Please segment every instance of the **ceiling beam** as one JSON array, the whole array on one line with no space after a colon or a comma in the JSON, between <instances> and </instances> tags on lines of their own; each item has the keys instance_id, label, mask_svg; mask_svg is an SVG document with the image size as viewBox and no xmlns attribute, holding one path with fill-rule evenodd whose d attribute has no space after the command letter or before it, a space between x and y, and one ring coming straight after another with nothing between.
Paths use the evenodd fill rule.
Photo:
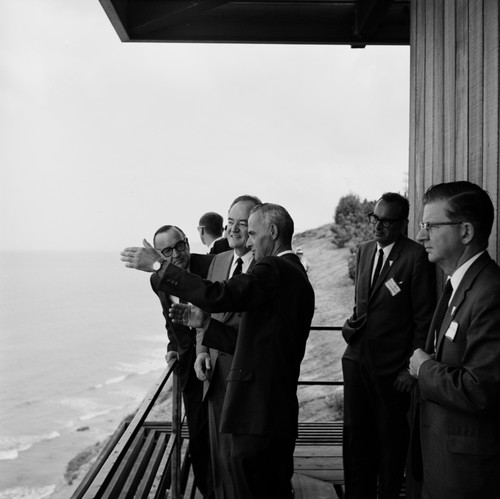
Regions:
<instances>
[{"instance_id":1,"label":"ceiling beam","mask_svg":"<svg viewBox=\"0 0 500 499\"><path fill-rule=\"evenodd\" d=\"M124 22L127 16L126 7L124 2L117 3L110 0L99 0L101 5L122 42L130 41L130 38L125 27Z\"/></svg>"},{"instance_id":2,"label":"ceiling beam","mask_svg":"<svg viewBox=\"0 0 500 499\"><path fill-rule=\"evenodd\" d=\"M369 37L377 32L388 13L393 3L393 0L356 0L355 13L355 23L354 34L356 37L365 38Z\"/></svg>"},{"instance_id":3,"label":"ceiling beam","mask_svg":"<svg viewBox=\"0 0 500 499\"><path fill-rule=\"evenodd\" d=\"M215 43L323 44L344 44L362 48L367 45L409 45L409 0L99 0L122 41L140 42Z\"/></svg>"},{"instance_id":4,"label":"ceiling beam","mask_svg":"<svg viewBox=\"0 0 500 499\"><path fill-rule=\"evenodd\" d=\"M162 16L150 20L132 28L134 36L139 38L157 31L161 31L175 24L193 20L195 18L202 13L228 3L232 0L197 0L187 3L181 8L174 9Z\"/></svg>"}]
</instances>

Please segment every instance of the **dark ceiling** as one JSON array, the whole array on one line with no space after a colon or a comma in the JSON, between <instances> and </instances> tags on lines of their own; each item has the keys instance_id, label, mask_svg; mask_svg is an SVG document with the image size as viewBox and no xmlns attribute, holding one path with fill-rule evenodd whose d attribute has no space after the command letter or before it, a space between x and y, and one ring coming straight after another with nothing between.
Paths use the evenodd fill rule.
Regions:
<instances>
[{"instance_id":1,"label":"dark ceiling","mask_svg":"<svg viewBox=\"0 0 500 499\"><path fill-rule=\"evenodd\" d=\"M187 42L210 43L329 44L346 44L356 48L368 45L408 45L410 29L410 0L252 0L245 1L205 0L99 0L121 40L137 42Z\"/></svg>"}]
</instances>

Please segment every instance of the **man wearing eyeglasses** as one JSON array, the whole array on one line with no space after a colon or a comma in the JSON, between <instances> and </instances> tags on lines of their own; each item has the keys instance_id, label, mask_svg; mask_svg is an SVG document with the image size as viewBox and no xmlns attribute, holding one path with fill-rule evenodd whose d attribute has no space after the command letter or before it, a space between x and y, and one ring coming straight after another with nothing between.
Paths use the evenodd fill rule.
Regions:
<instances>
[{"instance_id":1,"label":"man wearing eyeglasses","mask_svg":"<svg viewBox=\"0 0 500 499\"><path fill-rule=\"evenodd\" d=\"M343 335L348 344L342 359L344 382L344 436L343 451L346 499L398 499L403 479L409 439L407 416L414 381L408 372L409 359L414 349L424 345L435 304L435 273L422 246L406 237L409 208L408 200L397 193L384 193L367 219L373 226L373 240L360 245L356 257L355 302L353 313L343 326Z\"/></svg>"},{"instance_id":2,"label":"man wearing eyeglasses","mask_svg":"<svg viewBox=\"0 0 500 499\"><path fill-rule=\"evenodd\" d=\"M169 365L177 358L179 362L178 372L190 437L190 451L196 484L204 498L214 498L210 460L207 411L202 402L203 394L203 386L194 373L193 366L196 355L196 330L182 325L173 323L169 316L169 309L173 303L178 303L179 299L159 289L159 279L157 274L153 273L150 280L152 288L159 297L166 323L166 328L169 341L167 347L166 361ZM214 255L207 255L191 254L188 240L181 228L171 225L165 225L157 230L153 239L153 245L166 261L182 269L186 270L205 278Z\"/></svg>"},{"instance_id":3,"label":"man wearing eyeglasses","mask_svg":"<svg viewBox=\"0 0 500 499\"><path fill-rule=\"evenodd\" d=\"M466 181L437 184L428 189L423 198L423 221L417 237L424 245L430 261L437 264L447 276L447 281L433 320L424 349L417 349L410 360L410 372L418 381L421 401L420 416L421 449L423 468L423 497L427 499L451 498L456 499L474 498L493 499L500 497L500 269L487 252L488 242L494 219L494 209L489 194L477 185Z\"/></svg>"}]
</instances>

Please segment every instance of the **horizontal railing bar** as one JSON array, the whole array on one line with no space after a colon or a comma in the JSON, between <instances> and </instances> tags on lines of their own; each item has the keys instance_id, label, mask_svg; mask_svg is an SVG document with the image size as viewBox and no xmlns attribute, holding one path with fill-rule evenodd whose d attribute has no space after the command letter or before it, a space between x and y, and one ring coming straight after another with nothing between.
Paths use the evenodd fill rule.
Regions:
<instances>
[{"instance_id":1,"label":"horizontal railing bar","mask_svg":"<svg viewBox=\"0 0 500 499\"><path fill-rule=\"evenodd\" d=\"M304 385L309 386L313 385L326 386L343 386L344 382L342 381L311 381L299 380L297 385Z\"/></svg>"},{"instance_id":2,"label":"horizontal railing bar","mask_svg":"<svg viewBox=\"0 0 500 499\"><path fill-rule=\"evenodd\" d=\"M310 325L310 330L318 331L321 330L327 330L338 331L342 331L342 326L316 326L312 325L311 327Z\"/></svg>"},{"instance_id":3,"label":"horizontal railing bar","mask_svg":"<svg viewBox=\"0 0 500 499\"><path fill-rule=\"evenodd\" d=\"M98 465L92 468L90 476L84 479L71 498L96 498L101 496L112 481L112 477L123 464L122 460L126 458L136 438L141 430L156 425L146 421L147 417L177 365L175 361L172 366L164 370L160 378L148 392L130 423L123 425L121 431L115 434L98 460ZM173 445L178 442L175 435L171 433L163 456L158 455L155 460L159 466L160 475L164 476L168 466L168 458L171 454ZM326 386L342 386L344 381L308 380L299 380L298 385L309 386L315 385ZM342 326L312 325L310 331L342 331ZM331 440L332 436L323 436L319 430L305 439L314 438L321 442ZM158 475L156 475L153 483L149 482L146 488L150 486L155 490L162 487L158 481ZM177 438L182 439L188 437L187 427L181 426L181 431ZM162 429L168 429L172 431L172 422L168 424L160 423ZM138 485L134 484L134 488Z\"/></svg>"},{"instance_id":4,"label":"horizontal railing bar","mask_svg":"<svg viewBox=\"0 0 500 499\"><path fill-rule=\"evenodd\" d=\"M297 385L310 386L314 385L325 386L343 386L345 382L341 381L331 381L321 380L313 381L299 380ZM335 331L342 331L342 326L318 326L312 325L310 328L311 331L324 331L328 330Z\"/></svg>"}]
</instances>

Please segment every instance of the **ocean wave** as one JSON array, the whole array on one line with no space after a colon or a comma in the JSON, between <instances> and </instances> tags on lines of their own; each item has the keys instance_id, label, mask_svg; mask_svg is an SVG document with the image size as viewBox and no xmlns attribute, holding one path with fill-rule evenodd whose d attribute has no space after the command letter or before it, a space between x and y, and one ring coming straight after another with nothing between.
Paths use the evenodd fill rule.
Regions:
<instances>
[{"instance_id":1,"label":"ocean wave","mask_svg":"<svg viewBox=\"0 0 500 499\"><path fill-rule=\"evenodd\" d=\"M18 458L19 452L16 450L8 450L4 451L0 451L0 461L5 460L13 460Z\"/></svg>"},{"instance_id":2,"label":"ocean wave","mask_svg":"<svg viewBox=\"0 0 500 499\"><path fill-rule=\"evenodd\" d=\"M40 487L36 488L20 487L11 488L0 491L0 499L44 499L50 497L57 487L54 485L50 485L48 486Z\"/></svg>"},{"instance_id":3,"label":"ocean wave","mask_svg":"<svg viewBox=\"0 0 500 499\"><path fill-rule=\"evenodd\" d=\"M7 437L0 437L0 460L13 460L17 458L20 452L23 452L30 449L34 445L41 442L51 440L60 437L60 435L56 430L49 433L38 435L11 436Z\"/></svg>"},{"instance_id":4,"label":"ocean wave","mask_svg":"<svg viewBox=\"0 0 500 499\"><path fill-rule=\"evenodd\" d=\"M98 411L94 412L85 414L79 417L79 420L82 421L86 421L94 418L97 417L108 414L109 413L113 410L109 409L107 410Z\"/></svg>"},{"instance_id":5,"label":"ocean wave","mask_svg":"<svg viewBox=\"0 0 500 499\"><path fill-rule=\"evenodd\" d=\"M66 407L67 407L80 413L77 417L77 421L86 421L101 416L106 415L116 410L120 410L123 406L119 404L113 406L108 403L103 403L100 401L85 397L70 397L61 399L59 403ZM74 426L74 421L70 421L65 425L69 428Z\"/></svg>"},{"instance_id":6,"label":"ocean wave","mask_svg":"<svg viewBox=\"0 0 500 499\"><path fill-rule=\"evenodd\" d=\"M155 356L155 357L137 362L125 363L125 362L117 364L115 367L116 370L123 372L129 373L129 375L133 374L140 375L144 375L152 373L156 371L164 369L166 366L166 360L162 357Z\"/></svg>"},{"instance_id":7,"label":"ocean wave","mask_svg":"<svg viewBox=\"0 0 500 499\"><path fill-rule=\"evenodd\" d=\"M124 381L131 376L133 375L131 374L126 374L124 375L118 376L111 378L110 378L102 383L99 383L93 386L92 389L101 389L107 386L123 382Z\"/></svg>"},{"instance_id":8,"label":"ocean wave","mask_svg":"<svg viewBox=\"0 0 500 499\"><path fill-rule=\"evenodd\" d=\"M103 384L108 385L115 384L124 381L128 376L126 375L121 375L123 376L119 376L112 378L109 379Z\"/></svg>"}]
</instances>

